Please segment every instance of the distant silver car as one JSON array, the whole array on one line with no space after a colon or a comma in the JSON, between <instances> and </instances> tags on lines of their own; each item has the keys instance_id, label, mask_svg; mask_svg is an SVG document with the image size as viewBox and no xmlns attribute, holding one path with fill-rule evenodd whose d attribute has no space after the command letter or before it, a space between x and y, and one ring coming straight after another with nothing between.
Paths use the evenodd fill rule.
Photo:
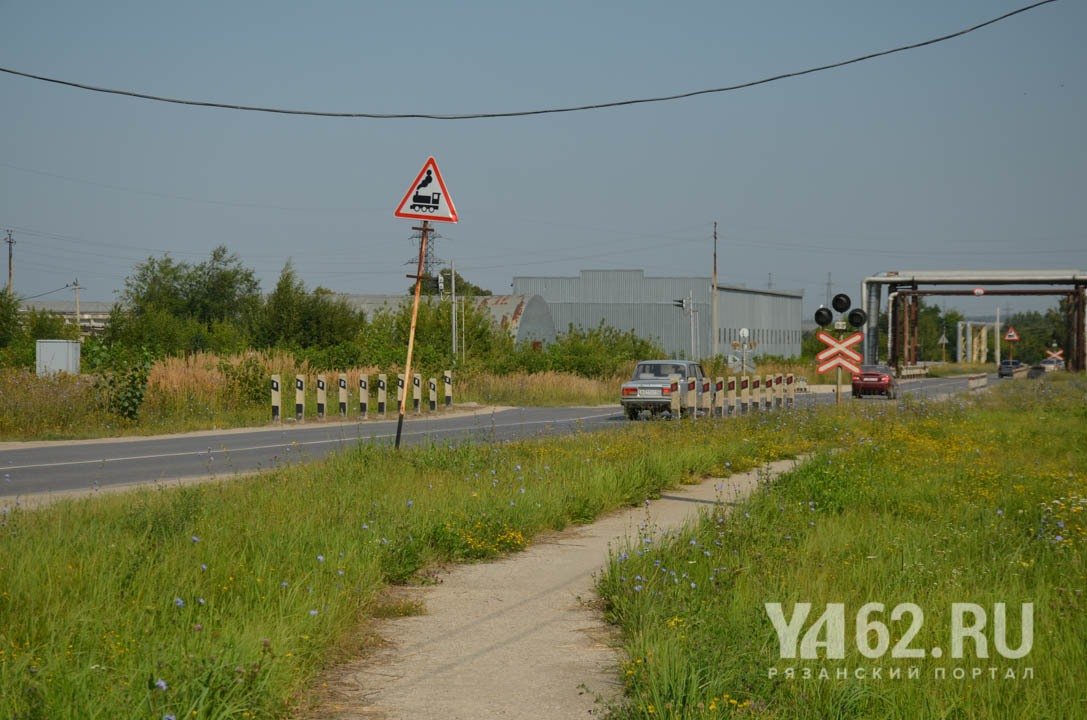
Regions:
<instances>
[{"instance_id":1,"label":"distant silver car","mask_svg":"<svg viewBox=\"0 0 1087 720\"><path fill-rule=\"evenodd\" d=\"M637 364L630 380L621 385L621 403L627 416L632 420L638 419L644 410L655 416L670 412L671 404L670 375L678 375L685 380L692 377L697 379L697 394L701 398L704 374L702 367L696 362L682 360L667 359L642 361Z\"/></svg>"}]
</instances>

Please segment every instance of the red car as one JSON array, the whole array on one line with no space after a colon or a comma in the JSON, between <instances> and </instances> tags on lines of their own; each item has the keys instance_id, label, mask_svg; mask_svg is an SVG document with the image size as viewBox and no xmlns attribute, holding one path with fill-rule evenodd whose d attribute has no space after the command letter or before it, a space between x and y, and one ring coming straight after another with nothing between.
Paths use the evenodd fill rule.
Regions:
<instances>
[{"instance_id":1,"label":"red car","mask_svg":"<svg viewBox=\"0 0 1087 720\"><path fill-rule=\"evenodd\" d=\"M884 365L863 365L859 374L852 375L852 393L854 398L859 398L864 395L882 395L890 399L896 399L898 392L898 385L891 368Z\"/></svg>"}]
</instances>

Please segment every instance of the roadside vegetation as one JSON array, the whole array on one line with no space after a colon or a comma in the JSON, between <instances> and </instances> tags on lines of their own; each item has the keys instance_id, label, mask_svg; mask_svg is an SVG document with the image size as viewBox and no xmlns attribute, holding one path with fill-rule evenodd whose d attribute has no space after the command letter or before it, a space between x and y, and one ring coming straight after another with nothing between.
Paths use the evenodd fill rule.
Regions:
<instances>
[{"instance_id":1,"label":"roadside vegetation","mask_svg":"<svg viewBox=\"0 0 1087 720\"><path fill-rule=\"evenodd\" d=\"M841 421L833 441L797 469L772 482L739 508L717 507L684 532L666 538L646 527L636 545L617 549L598 586L609 616L622 630L627 657L624 670L628 702L616 716L624 718L1008 718L1083 717L1087 712L1087 684L1081 671L1087 664L1087 463L1087 383L1064 375L1040 381L1006 383L990 392L938 404L908 404L903 410L865 405L873 414L863 423ZM812 603L798 638L802 638L831 603L844 603L844 659L828 659L825 644L816 659L784 658L764 603L781 603L784 622L794 619L795 603ZM949 641L953 603L976 603L986 610L987 658L967 640L963 658L954 659ZM998 653L993 632L997 602L1007 604L1007 647L1022 646L1021 604L1033 603L1033 650L1022 659L1010 659ZM868 654L881 643L877 622L890 629L884 643L923 651L923 657L893 659L890 651ZM915 615L891 618L893 607L913 602L924 615L917 637L906 637ZM854 634L859 610L872 601L885 606L867 615L863 641Z\"/></svg>"},{"instance_id":2,"label":"roadside vegetation","mask_svg":"<svg viewBox=\"0 0 1087 720\"><path fill-rule=\"evenodd\" d=\"M363 445L318 463L286 467L258 476L179 488L162 487L57 503L30 511L7 499L0 508L0 718L282 718L305 700L306 687L321 670L359 648L351 639L370 615L383 613L377 594L386 583L418 582L433 563L485 559L521 549L538 533L588 521L613 508L637 503L678 482L755 466L770 459L810 451L826 424L817 415L780 413L736 422L727 434L713 422L625 424L614 432L589 433L500 445L440 445L395 451L386 446ZM215 457L215 466L229 467L229 456Z\"/></svg>"},{"instance_id":3,"label":"roadside vegetation","mask_svg":"<svg viewBox=\"0 0 1087 720\"><path fill-rule=\"evenodd\" d=\"M1087 542L1087 462L1081 378L1003 384L992 393L944 403L862 404L756 415L725 421L626 424L613 431L488 445L439 445L401 450L365 445L313 464L286 466L258 476L180 488L164 487L55 503L33 511L8 500L0 513L0 717L200 718L285 717L306 704L307 690L324 669L361 649L358 628L384 609L379 592L387 584L423 582L434 563L481 560L520 550L539 532L589 521L614 507L635 505L675 484L748 470L773 459L815 453L814 458L726 516L721 506L679 538L654 536L612 559L599 588L627 640L628 717L813 717L920 717L954 707L962 717L1024 717L1056 697L1082 698L1085 630L1083 542ZM868 684L844 681L808 685L765 679L778 648L762 604L774 601L845 601L853 613L861 602L915 602L929 614L915 647L935 647L949 602L1034 602L1037 606L1032 682Z\"/></svg>"}]
</instances>

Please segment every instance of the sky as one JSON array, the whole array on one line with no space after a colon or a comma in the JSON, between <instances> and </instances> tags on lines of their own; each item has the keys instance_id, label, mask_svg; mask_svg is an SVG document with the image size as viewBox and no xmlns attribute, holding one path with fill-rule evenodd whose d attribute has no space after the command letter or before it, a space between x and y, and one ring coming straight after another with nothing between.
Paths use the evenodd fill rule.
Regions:
<instances>
[{"instance_id":1,"label":"sky","mask_svg":"<svg viewBox=\"0 0 1087 720\"><path fill-rule=\"evenodd\" d=\"M288 259L306 285L350 293L403 293L416 254L411 221L393 217L396 206L428 157L434 156L459 214L458 224L439 224L435 253L467 279L497 293L508 292L515 275L576 275L581 269L638 268L653 276L709 276L717 221L720 283L805 291L805 316L825 300L829 272L833 290L857 297L863 277L888 270L1087 268L1087 2L1059 0L957 39L841 68L749 88L673 101L563 114L463 120L325 118L185 106L81 90L0 73L0 232L14 236L14 290L21 297L43 294L79 279L83 300L113 301L136 264L156 255L198 264L219 244L236 253L269 292ZM941 36L990 19L1029 3L931 0L620 2L292 2L0 1L0 67L86 84L183 99L330 112L471 114L542 109L668 95L747 82ZM990 297L939 302L975 314L1040 309L1055 301ZM71 289L41 299L72 299Z\"/></svg>"}]
</instances>

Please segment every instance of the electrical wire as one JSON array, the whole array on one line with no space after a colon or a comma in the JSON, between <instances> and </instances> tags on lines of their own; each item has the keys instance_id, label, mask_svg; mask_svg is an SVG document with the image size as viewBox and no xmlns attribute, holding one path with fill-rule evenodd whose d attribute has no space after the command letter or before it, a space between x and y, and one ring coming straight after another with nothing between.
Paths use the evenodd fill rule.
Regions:
<instances>
[{"instance_id":1,"label":"electrical wire","mask_svg":"<svg viewBox=\"0 0 1087 720\"><path fill-rule=\"evenodd\" d=\"M577 112L673 101L704 95L729 92L834 69L955 39L1023 13L1051 3L1057 0L1040 0L1034 3L964 29L927 40L872 53L833 63L727 86L654 97L631 99L574 106L518 111L457 114L348 112L336 112L289 109L173 98L126 90L107 88L33 74L0 66L0 72L16 76L93 92L117 95L159 102L191 106L300 116L369 119L405 119L460 120L519 117Z\"/></svg>"},{"instance_id":2,"label":"electrical wire","mask_svg":"<svg viewBox=\"0 0 1087 720\"><path fill-rule=\"evenodd\" d=\"M48 295L49 295L69 288L73 286L70 284L66 284L62 287L57 289L34 295L17 298L17 301L21 302L42 297Z\"/></svg>"}]
</instances>

